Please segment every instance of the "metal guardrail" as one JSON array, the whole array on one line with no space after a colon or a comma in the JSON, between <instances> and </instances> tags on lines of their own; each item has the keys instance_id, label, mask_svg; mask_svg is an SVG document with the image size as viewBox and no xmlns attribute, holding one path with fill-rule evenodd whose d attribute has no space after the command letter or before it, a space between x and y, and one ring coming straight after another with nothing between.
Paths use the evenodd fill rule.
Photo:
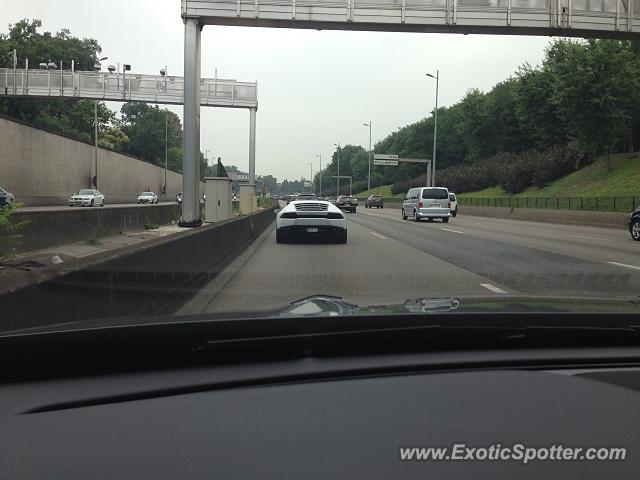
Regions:
<instances>
[{"instance_id":1,"label":"metal guardrail","mask_svg":"<svg viewBox=\"0 0 640 480\"><path fill-rule=\"evenodd\" d=\"M259 26L276 26L294 28L435 32L583 36L604 36L624 38L638 37L640 33L640 0L340 0L182 0L182 17L198 17L201 24L217 24Z\"/></svg>"},{"instance_id":2,"label":"metal guardrail","mask_svg":"<svg viewBox=\"0 0 640 480\"><path fill-rule=\"evenodd\" d=\"M150 103L183 105L184 101L184 77L96 72L61 70L20 69L0 68L0 96L37 97L67 97L113 101L138 101ZM257 108L257 84L225 79L201 79L201 106L240 108Z\"/></svg>"},{"instance_id":3,"label":"metal guardrail","mask_svg":"<svg viewBox=\"0 0 640 480\"><path fill-rule=\"evenodd\" d=\"M630 213L635 210L640 202L640 195L636 196L589 197L482 197L466 197L458 196L459 205L511 208L532 208L551 209L620 212Z\"/></svg>"}]
</instances>

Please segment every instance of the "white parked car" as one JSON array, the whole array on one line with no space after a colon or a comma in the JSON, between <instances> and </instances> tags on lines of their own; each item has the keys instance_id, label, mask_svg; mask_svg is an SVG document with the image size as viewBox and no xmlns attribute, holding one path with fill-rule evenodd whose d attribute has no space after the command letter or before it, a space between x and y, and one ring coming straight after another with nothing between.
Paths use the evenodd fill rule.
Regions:
<instances>
[{"instance_id":1,"label":"white parked car","mask_svg":"<svg viewBox=\"0 0 640 480\"><path fill-rule=\"evenodd\" d=\"M158 201L158 196L153 192L143 192L138 196L137 200L137 204L157 204L159 200Z\"/></svg>"},{"instance_id":2,"label":"white parked car","mask_svg":"<svg viewBox=\"0 0 640 480\"><path fill-rule=\"evenodd\" d=\"M15 198L13 194L12 194L6 190L4 188L0 187L0 208L4 207L4 206L12 204L15 202Z\"/></svg>"},{"instance_id":3,"label":"white parked car","mask_svg":"<svg viewBox=\"0 0 640 480\"><path fill-rule=\"evenodd\" d=\"M329 202L313 200L315 201L292 201L278 213L276 224L276 243L298 240L312 240L321 239L332 240L338 243L347 243L347 222L344 212Z\"/></svg>"},{"instance_id":4,"label":"white parked car","mask_svg":"<svg viewBox=\"0 0 640 480\"><path fill-rule=\"evenodd\" d=\"M105 198L103 194L97 190L91 189L81 189L78 193L71 195L68 202L70 207L79 206L86 206L90 207L97 206L101 206L101 207L105 205Z\"/></svg>"}]
</instances>

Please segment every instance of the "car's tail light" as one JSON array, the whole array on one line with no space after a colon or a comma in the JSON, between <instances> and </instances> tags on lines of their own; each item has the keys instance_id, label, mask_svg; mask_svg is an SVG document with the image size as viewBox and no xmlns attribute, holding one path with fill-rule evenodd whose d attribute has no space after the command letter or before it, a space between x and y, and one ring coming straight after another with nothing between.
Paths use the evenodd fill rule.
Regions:
<instances>
[{"instance_id":1,"label":"car's tail light","mask_svg":"<svg viewBox=\"0 0 640 480\"><path fill-rule=\"evenodd\" d=\"M424 208L423 206L423 202L419 202L418 207L420 208Z\"/></svg>"},{"instance_id":2,"label":"car's tail light","mask_svg":"<svg viewBox=\"0 0 640 480\"><path fill-rule=\"evenodd\" d=\"M281 218L297 218L297 216L296 212L286 212L281 215Z\"/></svg>"},{"instance_id":3,"label":"car's tail light","mask_svg":"<svg viewBox=\"0 0 640 480\"><path fill-rule=\"evenodd\" d=\"M329 212L327 216L328 219L342 219L344 218L342 214L335 212Z\"/></svg>"},{"instance_id":4,"label":"car's tail light","mask_svg":"<svg viewBox=\"0 0 640 480\"><path fill-rule=\"evenodd\" d=\"M448 208L451 208L451 202L448 203Z\"/></svg>"}]
</instances>

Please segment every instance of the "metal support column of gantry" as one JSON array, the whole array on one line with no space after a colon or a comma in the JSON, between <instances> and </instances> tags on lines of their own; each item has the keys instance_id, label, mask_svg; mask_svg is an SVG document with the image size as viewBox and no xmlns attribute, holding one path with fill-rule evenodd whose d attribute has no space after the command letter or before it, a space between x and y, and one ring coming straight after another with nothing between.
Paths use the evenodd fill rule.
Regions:
<instances>
[{"instance_id":1,"label":"metal support column of gantry","mask_svg":"<svg viewBox=\"0 0 640 480\"><path fill-rule=\"evenodd\" d=\"M202 28L197 17L184 17L185 30L184 51L184 134L183 157L183 190L182 213L179 225L183 227L196 227L201 225L200 194L199 190L200 182L200 89L201 67L201 32Z\"/></svg>"},{"instance_id":2,"label":"metal support column of gantry","mask_svg":"<svg viewBox=\"0 0 640 480\"><path fill-rule=\"evenodd\" d=\"M183 192L182 215L179 225L185 227L196 227L202 225L200 206L200 195L199 191L200 177L200 129L201 37L202 25L197 17L184 17L185 30L184 77L184 140L183 171ZM250 213L256 210L255 177L256 131L256 123L257 107L250 107L249 164L249 181L245 188L245 202L241 202L242 213Z\"/></svg>"},{"instance_id":3,"label":"metal support column of gantry","mask_svg":"<svg viewBox=\"0 0 640 480\"><path fill-rule=\"evenodd\" d=\"M255 187L256 183L255 178L255 165L256 143L256 122L257 108L250 108L250 118L249 153L249 184L252 188L252 211L254 211L257 206L255 200Z\"/></svg>"}]
</instances>

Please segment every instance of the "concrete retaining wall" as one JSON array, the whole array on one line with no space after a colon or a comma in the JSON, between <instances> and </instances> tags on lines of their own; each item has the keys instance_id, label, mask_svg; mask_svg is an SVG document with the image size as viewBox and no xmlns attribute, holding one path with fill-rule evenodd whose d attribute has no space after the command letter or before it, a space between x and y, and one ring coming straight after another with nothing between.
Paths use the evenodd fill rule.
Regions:
<instances>
[{"instance_id":1,"label":"concrete retaining wall","mask_svg":"<svg viewBox=\"0 0 640 480\"><path fill-rule=\"evenodd\" d=\"M459 214L487 217L555 223L563 223L622 228L628 228L628 221L630 214L614 212L605 212L570 210L540 209L526 208L514 208L490 207L459 205Z\"/></svg>"},{"instance_id":2,"label":"concrete retaining wall","mask_svg":"<svg viewBox=\"0 0 640 480\"><path fill-rule=\"evenodd\" d=\"M125 316L141 316L173 313L198 290L200 286L217 275L276 219L272 209L218 223L206 225L177 236L150 240L141 244L124 247L97 260L89 260L72 268L60 276L0 296L0 331L66 322Z\"/></svg>"},{"instance_id":3,"label":"concrete retaining wall","mask_svg":"<svg viewBox=\"0 0 640 480\"><path fill-rule=\"evenodd\" d=\"M119 207L91 208L69 208L65 210L24 212L19 210L10 217L15 224L27 220L28 224L21 233L22 237L15 247L15 252L21 252L51 247L57 245L68 244L116 234L123 231L144 229L146 224L164 225L168 224L173 220L178 220L180 215L180 207L176 205L148 205Z\"/></svg>"},{"instance_id":4,"label":"concrete retaining wall","mask_svg":"<svg viewBox=\"0 0 640 480\"><path fill-rule=\"evenodd\" d=\"M5 118L0 116L0 185L15 195L17 201L29 206L50 205L64 205L70 195L82 188L88 188L94 174L95 152L94 146L59 135L35 128ZM135 202L139 193L148 189L160 194L164 180L164 169L140 159L99 148L98 161L98 188L105 195L107 203L126 203ZM167 177L167 198L174 200L178 192L182 191L182 175L169 170Z\"/></svg>"}]
</instances>

